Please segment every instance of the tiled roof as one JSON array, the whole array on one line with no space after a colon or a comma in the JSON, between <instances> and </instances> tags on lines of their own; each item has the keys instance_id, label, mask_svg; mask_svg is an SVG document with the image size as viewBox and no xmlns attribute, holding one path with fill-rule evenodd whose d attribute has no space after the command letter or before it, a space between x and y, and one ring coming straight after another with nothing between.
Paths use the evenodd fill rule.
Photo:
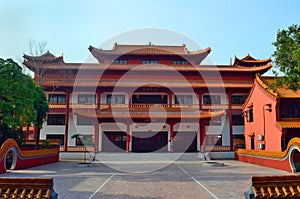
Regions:
<instances>
[{"instance_id":1,"label":"tiled roof","mask_svg":"<svg viewBox=\"0 0 300 199\"><path fill-rule=\"evenodd\" d=\"M97 48L90 46L89 49L91 53L99 62L100 63L105 59L117 59L121 56L141 56L139 55L146 56L150 55L161 56L182 56L182 58L187 59L191 61L195 61L199 65L206 57L211 51L211 50L212 49L208 48L202 50L192 51L188 51L184 45L182 46L169 46L153 45L148 45L115 45L115 47L111 50L105 50Z\"/></svg>"},{"instance_id":2,"label":"tiled roof","mask_svg":"<svg viewBox=\"0 0 300 199\"><path fill-rule=\"evenodd\" d=\"M114 87L127 88L141 86L145 87L149 87L164 88L162 87L171 88L251 88L253 82L249 80L237 81L230 81L226 80L222 81L194 81L173 81L175 80L169 81L164 80L158 81L153 81L145 79L143 80L126 81L120 80L111 81L107 80L89 79L79 79L79 78L75 80L73 79L69 79L63 80L59 79L55 80L43 80L43 86L55 86L78 87Z\"/></svg>"},{"instance_id":3,"label":"tiled roof","mask_svg":"<svg viewBox=\"0 0 300 199\"><path fill-rule=\"evenodd\" d=\"M36 72L36 67L40 67L45 64L60 64L64 63L64 61L63 56L58 56L58 57L53 55L53 54L48 51L47 52L39 56L32 56L24 54L23 57L24 59L23 64L33 71Z\"/></svg>"},{"instance_id":4,"label":"tiled roof","mask_svg":"<svg viewBox=\"0 0 300 199\"><path fill-rule=\"evenodd\" d=\"M57 198L57 194L54 192L53 187L53 179L49 178L0 178L0 198L29 198L42 199L46 199Z\"/></svg>"},{"instance_id":5,"label":"tiled roof","mask_svg":"<svg viewBox=\"0 0 300 199\"><path fill-rule=\"evenodd\" d=\"M193 54L198 52L202 52L202 51L203 50L193 51L188 51L185 45L177 46L156 45L151 44L145 45L121 45L116 43L113 48L112 50L105 50L90 46L89 49L91 52L94 51L99 53L103 53L116 54L120 55L128 53L137 54ZM209 48L205 49L203 52L209 52L208 53L212 50Z\"/></svg>"},{"instance_id":6,"label":"tiled roof","mask_svg":"<svg viewBox=\"0 0 300 199\"><path fill-rule=\"evenodd\" d=\"M251 67L265 65L271 62L271 58L269 58L261 60L256 59L249 55L248 55L241 59L237 59L239 58L235 57L235 60L233 65L237 65Z\"/></svg>"},{"instance_id":7,"label":"tiled roof","mask_svg":"<svg viewBox=\"0 0 300 199\"><path fill-rule=\"evenodd\" d=\"M260 199L269 198L300 198L300 176L298 175L286 175L284 176L252 176L252 186L255 197L256 198L262 198Z\"/></svg>"},{"instance_id":8,"label":"tiled roof","mask_svg":"<svg viewBox=\"0 0 300 199\"><path fill-rule=\"evenodd\" d=\"M273 84L274 84L276 80L277 77L269 77L261 76L257 75L255 80L259 85L272 95L279 98L300 98L300 90L296 91L294 91L288 88L287 86L283 85L283 87L277 87L275 90L272 85Z\"/></svg>"},{"instance_id":9,"label":"tiled roof","mask_svg":"<svg viewBox=\"0 0 300 199\"><path fill-rule=\"evenodd\" d=\"M47 64L43 67L48 70L80 70L103 70L107 71L111 70L122 71L129 71L127 70L134 71L171 71L175 70L176 71L200 72L208 72L212 71L219 72L253 72L262 73L266 71L273 66L270 64L254 67L247 67L235 65L189 65L191 64L183 65L167 65L155 64L157 65L152 64L151 67L145 67L145 65L137 64L126 64L122 65L114 64L92 64L82 63L84 64L76 63L66 63L62 64Z\"/></svg>"},{"instance_id":10,"label":"tiled roof","mask_svg":"<svg viewBox=\"0 0 300 199\"><path fill-rule=\"evenodd\" d=\"M300 128L300 119L298 118L294 118L296 119L282 120L277 122L278 125L282 128Z\"/></svg>"},{"instance_id":11,"label":"tiled roof","mask_svg":"<svg viewBox=\"0 0 300 199\"><path fill-rule=\"evenodd\" d=\"M95 119L95 117L100 118L125 118L123 119L129 118L136 119L153 118L184 119L201 119L221 116L225 114L225 111L217 111L213 112L205 111L200 111L195 109L187 108L170 108L164 107L154 106L152 107L142 108L138 108L130 107L132 108L122 107L110 107L105 109L99 110L87 110L79 109L74 111L77 115L88 118Z\"/></svg>"}]
</instances>

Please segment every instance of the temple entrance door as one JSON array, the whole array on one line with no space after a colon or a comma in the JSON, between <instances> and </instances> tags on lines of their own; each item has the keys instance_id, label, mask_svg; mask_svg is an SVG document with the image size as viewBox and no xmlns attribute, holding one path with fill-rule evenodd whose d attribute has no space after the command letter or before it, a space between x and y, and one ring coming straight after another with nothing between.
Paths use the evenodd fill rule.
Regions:
<instances>
[{"instance_id":1,"label":"temple entrance door","mask_svg":"<svg viewBox=\"0 0 300 199\"><path fill-rule=\"evenodd\" d=\"M197 152L197 132L174 132L175 139L174 140L173 151L176 152Z\"/></svg>"},{"instance_id":2,"label":"temple entrance door","mask_svg":"<svg viewBox=\"0 0 300 199\"><path fill-rule=\"evenodd\" d=\"M133 132L132 135L132 151L135 152L167 152L168 144L168 133L166 132Z\"/></svg>"},{"instance_id":3,"label":"temple entrance door","mask_svg":"<svg viewBox=\"0 0 300 199\"><path fill-rule=\"evenodd\" d=\"M125 152L126 150L126 139L127 137L125 132L104 132L102 139L102 151L105 152Z\"/></svg>"}]
</instances>

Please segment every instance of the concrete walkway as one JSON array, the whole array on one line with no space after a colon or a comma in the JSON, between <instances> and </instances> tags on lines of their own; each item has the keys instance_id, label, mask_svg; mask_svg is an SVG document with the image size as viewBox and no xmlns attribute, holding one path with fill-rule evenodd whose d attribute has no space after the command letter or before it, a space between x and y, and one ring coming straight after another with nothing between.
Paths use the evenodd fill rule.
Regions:
<instances>
[{"instance_id":1,"label":"concrete walkway","mask_svg":"<svg viewBox=\"0 0 300 199\"><path fill-rule=\"evenodd\" d=\"M131 198L136 199L173 198L202 198L239 199L243 198L244 193L250 186L250 178L254 175L285 175L290 173L282 171L231 160L217 161L225 164L225 166L213 167L202 161L177 161L173 162L169 161L162 162L156 161L144 161L97 161L90 164L79 164L83 161L63 161L56 163L25 170L13 171L1 175L1 177L49 177L54 178L54 188L60 198L72 199L73 198L85 198L89 199L96 198L113 198L118 199Z\"/></svg>"}]
</instances>

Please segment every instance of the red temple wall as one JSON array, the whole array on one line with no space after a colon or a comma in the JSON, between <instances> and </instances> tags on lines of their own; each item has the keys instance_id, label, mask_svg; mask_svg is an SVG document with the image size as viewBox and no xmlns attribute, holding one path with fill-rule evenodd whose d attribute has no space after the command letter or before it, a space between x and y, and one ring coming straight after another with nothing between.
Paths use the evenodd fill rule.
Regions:
<instances>
[{"instance_id":1,"label":"red temple wall","mask_svg":"<svg viewBox=\"0 0 300 199\"><path fill-rule=\"evenodd\" d=\"M276 99L268 93L263 89L255 82L254 86L251 94L250 92L250 97L245 107L244 111L248 110L247 106L249 106L252 102L253 106L253 115L254 121L249 123L250 122L245 122L245 127L244 132L246 145L246 149L251 149L251 139L249 135L254 133L255 139L255 149L258 149L258 143L265 144L265 150L270 151L281 151L281 132L276 126L276 109L275 111L276 103ZM265 104L271 104L271 113L266 109L270 108ZM258 140L258 135L262 135L264 136L263 140Z\"/></svg>"}]
</instances>

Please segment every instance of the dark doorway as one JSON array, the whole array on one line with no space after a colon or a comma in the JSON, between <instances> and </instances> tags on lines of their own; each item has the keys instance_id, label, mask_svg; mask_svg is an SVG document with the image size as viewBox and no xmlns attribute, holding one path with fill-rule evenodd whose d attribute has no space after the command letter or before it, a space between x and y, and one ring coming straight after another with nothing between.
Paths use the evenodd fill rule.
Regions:
<instances>
[{"instance_id":1,"label":"dark doorway","mask_svg":"<svg viewBox=\"0 0 300 199\"><path fill-rule=\"evenodd\" d=\"M126 150L126 144L127 134L124 132L104 132L104 134L102 138L102 151L105 152L125 152Z\"/></svg>"},{"instance_id":2,"label":"dark doorway","mask_svg":"<svg viewBox=\"0 0 300 199\"><path fill-rule=\"evenodd\" d=\"M135 152L167 152L168 146L168 133L166 132L133 132L132 137L132 151Z\"/></svg>"},{"instance_id":3,"label":"dark doorway","mask_svg":"<svg viewBox=\"0 0 300 199\"><path fill-rule=\"evenodd\" d=\"M251 146L251 150L255 150L255 143L254 136L252 136L251 138L250 136Z\"/></svg>"},{"instance_id":4,"label":"dark doorway","mask_svg":"<svg viewBox=\"0 0 300 199\"><path fill-rule=\"evenodd\" d=\"M175 140L174 138L173 151L176 152L197 152L197 132L174 132Z\"/></svg>"},{"instance_id":5,"label":"dark doorway","mask_svg":"<svg viewBox=\"0 0 300 199\"><path fill-rule=\"evenodd\" d=\"M294 149L291 153L291 158L290 156L291 160L291 164L294 164L292 165L293 167L293 172L300 172L300 152L296 149Z\"/></svg>"}]
</instances>

